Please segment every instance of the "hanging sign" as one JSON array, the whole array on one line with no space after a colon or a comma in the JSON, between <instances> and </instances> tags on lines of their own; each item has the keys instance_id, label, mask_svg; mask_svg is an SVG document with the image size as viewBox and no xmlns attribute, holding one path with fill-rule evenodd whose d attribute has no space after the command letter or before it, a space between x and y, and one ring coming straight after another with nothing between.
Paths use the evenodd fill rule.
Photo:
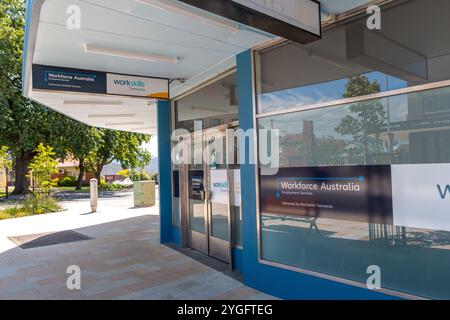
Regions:
<instances>
[{"instance_id":1,"label":"hanging sign","mask_svg":"<svg viewBox=\"0 0 450 320\"><path fill-rule=\"evenodd\" d=\"M234 21L299 43L304 44L320 39L321 31L320 2L313 0L180 0L180 1Z\"/></svg>"},{"instance_id":2,"label":"hanging sign","mask_svg":"<svg viewBox=\"0 0 450 320\"><path fill-rule=\"evenodd\" d=\"M110 95L115 95L147 98L164 99L169 99L169 83L168 79L127 75L97 71L41 65L33 64L33 89L39 90L71 92Z\"/></svg>"}]
</instances>

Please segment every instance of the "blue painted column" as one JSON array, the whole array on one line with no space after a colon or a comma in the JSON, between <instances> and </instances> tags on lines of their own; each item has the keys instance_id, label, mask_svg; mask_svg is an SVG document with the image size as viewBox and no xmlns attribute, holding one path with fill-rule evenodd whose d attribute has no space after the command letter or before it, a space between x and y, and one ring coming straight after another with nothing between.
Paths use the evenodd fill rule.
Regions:
<instances>
[{"instance_id":1,"label":"blue painted column","mask_svg":"<svg viewBox=\"0 0 450 320\"><path fill-rule=\"evenodd\" d=\"M256 221L256 203L255 180L255 166L250 163L247 159L246 163L240 165L241 181L241 197L243 232L243 266L244 282L250 272L251 267L257 260L257 248L254 246L257 244ZM253 128L253 97L252 78L251 51L249 50L240 54L236 57L237 61L237 78L239 125L240 129L245 131ZM242 152L249 156L251 154L249 149L250 145L246 144L245 146L240 146Z\"/></svg>"},{"instance_id":2,"label":"blue painted column","mask_svg":"<svg viewBox=\"0 0 450 320\"><path fill-rule=\"evenodd\" d=\"M160 243L167 243L172 242L172 203L171 158L171 148L170 101L164 101L160 100L157 105L158 146L159 181L160 201Z\"/></svg>"}]
</instances>

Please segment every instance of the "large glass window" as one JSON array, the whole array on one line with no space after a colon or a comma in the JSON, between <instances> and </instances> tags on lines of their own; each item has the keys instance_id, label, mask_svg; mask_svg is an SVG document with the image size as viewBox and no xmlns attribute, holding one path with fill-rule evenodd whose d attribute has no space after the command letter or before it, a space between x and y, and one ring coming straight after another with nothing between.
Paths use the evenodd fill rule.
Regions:
<instances>
[{"instance_id":1,"label":"large glass window","mask_svg":"<svg viewBox=\"0 0 450 320\"><path fill-rule=\"evenodd\" d=\"M443 82L428 90L416 86L450 79L450 34L435 31L450 30L450 23L441 10L450 11L450 2L438 1L440 6L429 6L429 1L415 0L383 11L383 24L380 32L364 29L364 20L348 23L324 32L323 39L306 46L286 43L256 52L258 128L280 130L280 172L302 172L297 179L313 181L317 176L304 176L308 171L323 172L337 168L338 172L347 172L353 168L397 167L416 165L450 164L450 87ZM268 210L260 212L261 259L313 271L365 284L368 278L367 268L372 265L380 267L382 288L430 298L450 298L450 277L446 274L450 268L450 234L448 226L439 228L439 221L431 228L414 227L377 218L357 219L350 212L341 212L337 215L320 214L321 210L306 208L299 214ZM436 208L422 208L421 216L429 217ZM392 95L386 91L410 88L409 92ZM381 182L375 188L380 197L386 193ZM401 17L408 14L427 22L422 23ZM272 185L279 198L280 183L277 179ZM380 207L375 208L368 206L366 210L373 212L386 211ZM420 197L420 184L417 184L417 194L411 193L410 197ZM267 169L260 165L260 182ZM440 201L445 194L441 189L440 197L436 190L436 200ZM360 200L349 198L349 207ZM347 104L340 99L355 98ZM324 102L334 102L332 106L324 106ZM390 190L396 196L401 190ZM317 199L317 209L322 204ZM265 207L260 198L260 207ZM314 186L311 181L306 186ZM398 203L388 203L398 207Z\"/></svg>"},{"instance_id":2,"label":"large glass window","mask_svg":"<svg viewBox=\"0 0 450 320\"><path fill-rule=\"evenodd\" d=\"M280 168L398 164L450 163L450 86L440 89L366 101L358 103L324 108L258 119L259 128L280 130ZM383 287L432 298L450 298L450 277L446 274L450 267L450 232L406 227L399 225L373 223L316 217L307 213L304 217L261 212L261 251L263 259L365 283L367 278L366 268L372 264L381 267ZM426 114L426 102L431 95L438 101L446 100L446 113L431 117ZM429 214L424 210L423 215Z\"/></svg>"},{"instance_id":3,"label":"large glass window","mask_svg":"<svg viewBox=\"0 0 450 320\"><path fill-rule=\"evenodd\" d=\"M174 102L175 106L175 129L185 129L191 132L198 131L228 123L238 120L237 109L236 73L234 73L185 97Z\"/></svg>"},{"instance_id":4,"label":"large glass window","mask_svg":"<svg viewBox=\"0 0 450 320\"><path fill-rule=\"evenodd\" d=\"M380 30L370 30L366 28L366 14L362 19L345 24L323 32L322 39L307 45L301 45L289 42L263 49L257 57L256 62L259 73L258 92L259 90L257 113L265 113L283 109L295 108L347 98L409 87L447 79L450 72L450 34L444 31L450 28L446 14L450 8L450 2L443 0L438 0L431 5L427 0L416 0L382 11L382 25ZM356 75L364 75L373 85L358 91L347 88L350 78Z\"/></svg>"}]
</instances>

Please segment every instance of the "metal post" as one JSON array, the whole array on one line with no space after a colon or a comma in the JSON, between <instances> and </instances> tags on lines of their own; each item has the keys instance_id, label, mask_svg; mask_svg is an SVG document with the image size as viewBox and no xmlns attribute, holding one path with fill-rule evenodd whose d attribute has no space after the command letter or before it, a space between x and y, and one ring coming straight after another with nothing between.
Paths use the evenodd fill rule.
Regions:
<instances>
[{"instance_id":1,"label":"metal post","mask_svg":"<svg viewBox=\"0 0 450 320\"><path fill-rule=\"evenodd\" d=\"M96 212L98 207L98 183L97 179L90 179L90 200L91 210L92 212Z\"/></svg>"},{"instance_id":2,"label":"metal post","mask_svg":"<svg viewBox=\"0 0 450 320\"><path fill-rule=\"evenodd\" d=\"M10 180L9 175L10 174L9 171L8 167L5 168L6 178L5 195L5 199L8 200L9 196L9 189L8 189Z\"/></svg>"}]
</instances>

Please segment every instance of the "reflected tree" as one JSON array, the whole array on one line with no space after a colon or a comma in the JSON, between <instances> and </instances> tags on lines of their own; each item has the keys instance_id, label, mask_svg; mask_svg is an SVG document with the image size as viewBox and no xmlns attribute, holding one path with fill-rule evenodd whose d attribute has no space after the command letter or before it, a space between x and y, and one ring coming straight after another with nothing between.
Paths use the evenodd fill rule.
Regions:
<instances>
[{"instance_id":1,"label":"reflected tree","mask_svg":"<svg viewBox=\"0 0 450 320\"><path fill-rule=\"evenodd\" d=\"M380 149L379 145L381 132L386 120L386 113L382 103L377 99L358 102L350 105L349 110L351 113L343 118L340 123L334 130L341 135L351 135L354 143L362 147L363 158L364 164L368 164L369 144L369 136L372 135L375 137L375 147L377 155ZM371 82L365 75L358 75L350 78L346 85L346 90L343 96L345 98L357 97L380 92L380 84L376 81Z\"/></svg>"}]
</instances>

